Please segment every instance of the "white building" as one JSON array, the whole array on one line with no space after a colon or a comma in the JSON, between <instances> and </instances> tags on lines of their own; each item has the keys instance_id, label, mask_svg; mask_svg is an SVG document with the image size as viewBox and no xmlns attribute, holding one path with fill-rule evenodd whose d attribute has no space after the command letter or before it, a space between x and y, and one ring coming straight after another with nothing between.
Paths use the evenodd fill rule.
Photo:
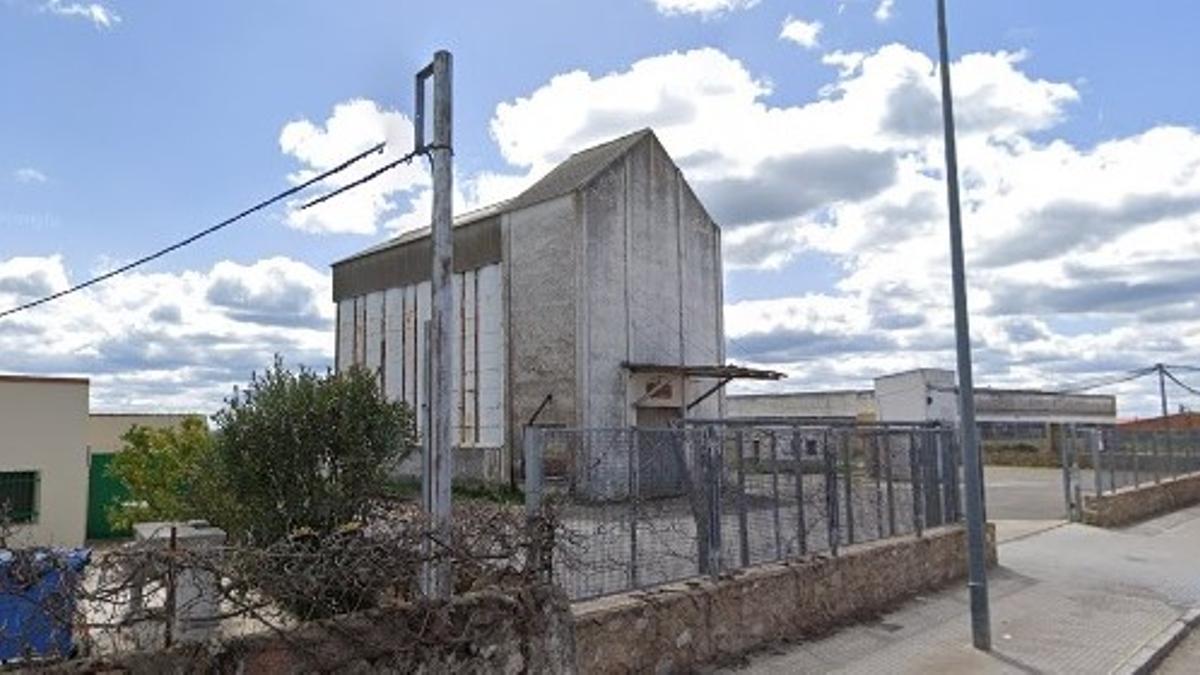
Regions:
<instances>
[{"instance_id":1,"label":"white building","mask_svg":"<svg viewBox=\"0 0 1200 675\"><path fill-rule=\"evenodd\" d=\"M0 375L0 504L7 504L9 523L14 527L8 545L81 545L84 540L88 477L86 437L88 420L89 382L85 379Z\"/></svg>"},{"instance_id":2,"label":"white building","mask_svg":"<svg viewBox=\"0 0 1200 675\"><path fill-rule=\"evenodd\" d=\"M833 421L940 422L956 424L958 419L958 391L954 371L926 368L875 377L873 389L796 392L774 394L732 395L726 398L729 418L770 417ZM1048 449L1058 426L1069 424L1110 426L1117 422L1116 398L1110 395L1067 394L1036 390L977 387L975 391L976 416L983 441L1019 442Z\"/></svg>"},{"instance_id":3,"label":"white building","mask_svg":"<svg viewBox=\"0 0 1200 675\"><path fill-rule=\"evenodd\" d=\"M456 218L454 225L454 288L457 329L453 359L454 382L452 427L456 438L455 472L495 480L510 480L519 459L520 431L527 424L604 428L665 424L682 416L715 417L723 412L722 383L746 371L724 367L720 231L652 131L644 130L574 154L515 199ZM424 328L430 311L430 239L428 230L409 233L333 264L333 293L338 311L336 361L339 371L358 364L378 373L387 395L423 411L426 401Z\"/></svg>"}]
</instances>

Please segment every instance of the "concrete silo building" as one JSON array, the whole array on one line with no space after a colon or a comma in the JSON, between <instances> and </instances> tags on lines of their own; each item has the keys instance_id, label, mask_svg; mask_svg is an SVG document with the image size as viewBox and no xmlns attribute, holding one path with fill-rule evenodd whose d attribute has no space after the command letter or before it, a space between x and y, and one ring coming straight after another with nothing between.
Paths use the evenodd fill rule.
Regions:
<instances>
[{"instance_id":1,"label":"concrete silo building","mask_svg":"<svg viewBox=\"0 0 1200 675\"><path fill-rule=\"evenodd\" d=\"M724 411L721 385L744 370L723 365L721 232L651 130L643 130L574 154L514 199L459 216L454 223L454 288L457 326L453 364L455 388L452 425L456 439L456 474L509 481L519 460L521 429L528 424L599 428L666 425L682 416L717 417ZM423 411L426 403L424 326L430 311L430 238L428 229L405 234L333 264L333 293L338 312L336 358L338 370L358 364L378 372L386 393Z\"/></svg>"}]
</instances>

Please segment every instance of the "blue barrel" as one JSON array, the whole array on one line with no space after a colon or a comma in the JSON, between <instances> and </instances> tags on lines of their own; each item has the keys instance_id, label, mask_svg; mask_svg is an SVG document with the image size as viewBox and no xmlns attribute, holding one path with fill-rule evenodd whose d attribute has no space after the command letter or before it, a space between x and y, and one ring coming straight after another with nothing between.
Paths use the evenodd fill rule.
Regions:
<instances>
[{"instance_id":1,"label":"blue barrel","mask_svg":"<svg viewBox=\"0 0 1200 675\"><path fill-rule=\"evenodd\" d=\"M38 658L69 657L73 652L73 621L77 593L84 569L90 561L91 549L52 549L0 550L0 662Z\"/></svg>"}]
</instances>

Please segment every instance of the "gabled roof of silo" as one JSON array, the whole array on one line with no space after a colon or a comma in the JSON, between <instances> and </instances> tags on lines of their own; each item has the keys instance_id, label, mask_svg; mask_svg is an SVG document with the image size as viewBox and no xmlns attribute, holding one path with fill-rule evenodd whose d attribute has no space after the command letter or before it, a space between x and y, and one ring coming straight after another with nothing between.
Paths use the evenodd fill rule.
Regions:
<instances>
[{"instance_id":1,"label":"gabled roof of silo","mask_svg":"<svg viewBox=\"0 0 1200 675\"><path fill-rule=\"evenodd\" d=\"M645 138L655 136L651 129L645 128L626 135L574 153L555 167L531 186L514 198L457 215L452 225L457 228L505 213L518 210L572 193L585 187L599 174L632 149ZM398 236L370 247L334 263L335 266L388 249L424 239L430 235L431 228L424 227Z\"/></svg>"},{"instance_id":2,"label":"gabled roof of silo","mask_svg":"<svg viewBox=\"0 0 1200 675\"><path fill-rule=\"evenodd\" d=\"M509 211L516 210L568 194L584 187L601 172L628 152L642 140L653 135L653 130L646 128L575 153L558 165L529 188L507 203L504 210Z\"/></svg>"}]
</instances>

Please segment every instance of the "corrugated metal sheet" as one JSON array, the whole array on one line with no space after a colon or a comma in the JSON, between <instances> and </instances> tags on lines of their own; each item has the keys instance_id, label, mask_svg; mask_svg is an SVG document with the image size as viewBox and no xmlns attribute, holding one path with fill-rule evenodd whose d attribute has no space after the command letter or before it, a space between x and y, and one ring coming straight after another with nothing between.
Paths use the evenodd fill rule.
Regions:
<instances>
[{"instance_id":1,"label":"corrugated metal sheet","mask_svg":"<svg viewBox=\"0 0 1200 675\"><path fill-rule=\"evenodd\" d=\"M413 240L384 247L334 264L333 269L333 298L335 302L373 292L418 283L429 279L431 267L431 242L427 235ZM458 273L499 262L501 258L500 216L495 216L457 227L454 231L454 271Z\"/></svg>"},{"instance_id":2,"label":"corrugated metal sheet","mask_svg":"<svg viewBox=\"0 0 1200 675\"><path fill-rule=\"evenodd\" d=\"M453 286L457 306L461 311L452 354L453 390L452 424L457 444L463 447L501 447L504 442L503 396L504 358L503 340L502 279L500 265L495 264L453 275ZM385 392L390 398L407 402L418 414L418 430L424 435L426 424L424 408L427 401L423 376L425 364L425 322L429 319L430 287L429 282L420 282L343 300L338 332L338 367L364 366L381 375Z\"/></svg>"}]
</instances>

